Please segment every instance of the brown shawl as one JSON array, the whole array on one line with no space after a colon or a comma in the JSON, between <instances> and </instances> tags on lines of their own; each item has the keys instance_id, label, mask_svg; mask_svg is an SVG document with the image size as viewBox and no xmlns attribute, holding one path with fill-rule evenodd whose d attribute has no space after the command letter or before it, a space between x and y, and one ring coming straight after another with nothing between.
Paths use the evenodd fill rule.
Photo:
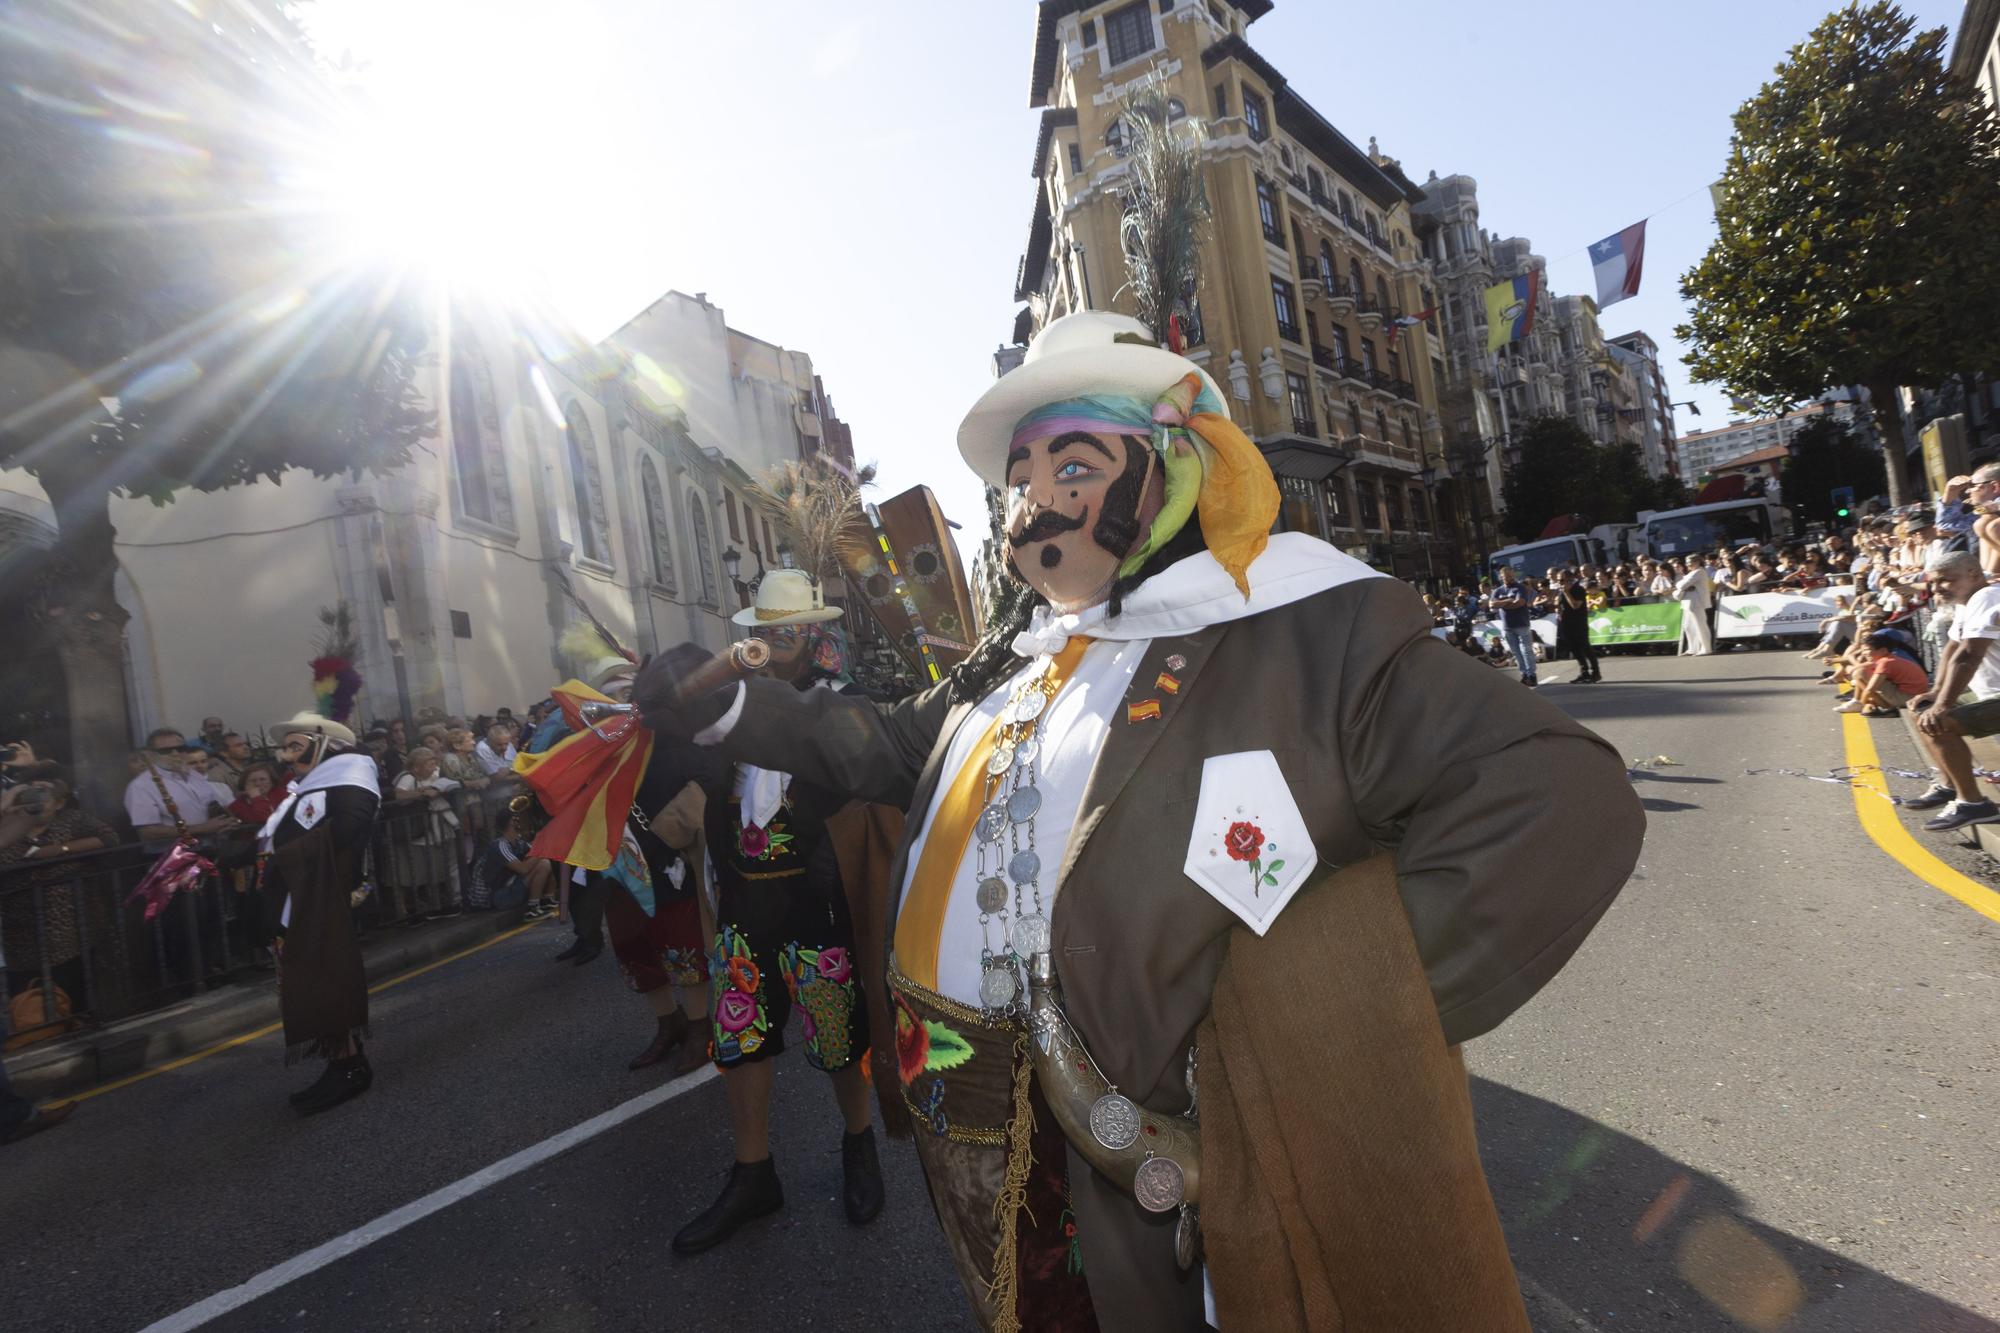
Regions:
<instances>
[{"instance_id":1,"label":"brown shawl","mask_svg":"<svg viewBox=\"0 0 2000 1333\"><path fill-rule=\"evenodd\" d=\"M911 1136L910 1119L901 1094L894 1039L895 1027L887 989L887 945L890 895L898 890L890 879L904 829L904 814L891 806L853 801L826 821L828 835L833 843L852 920L872 1043L867 1071L875 1088L886 1134L902 1139Z\"/></svg>"},{"instance_id":2,"label":"brown shawl","mask_svg":"<svg viewBox=\"0 0 2000 1333\"><path fill-rule=\"evenodd\" d=\"M1347 1333L1528 1333L1530 1326L1478 1155L1467 1080L1459 1048L1446 1043L1397 889L1393 858L1386 854L1334 873L1299 894L1263 938L1237 928L1206 1019L1198 1029L1204 1240L1220 1328L1274 1333L1321 1329Z\"/></svg>"}]
</instances>

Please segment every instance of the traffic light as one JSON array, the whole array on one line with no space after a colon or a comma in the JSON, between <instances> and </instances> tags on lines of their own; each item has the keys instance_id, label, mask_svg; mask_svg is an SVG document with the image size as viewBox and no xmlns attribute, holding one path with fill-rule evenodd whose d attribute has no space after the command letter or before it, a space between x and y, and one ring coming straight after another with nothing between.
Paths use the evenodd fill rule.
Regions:
<instances>
[{"instance_id":1,"label":"traffic light","mask_svg":"<svg viewBox=\"0 0 2000 1333\"><path fill-rule=\"evenodd\" d=\"M1835 517L1842 520L1850 517L1854 502L1855 492L1852 486L1832 488L1831 497Z\"/></svg>"}]
</instances>

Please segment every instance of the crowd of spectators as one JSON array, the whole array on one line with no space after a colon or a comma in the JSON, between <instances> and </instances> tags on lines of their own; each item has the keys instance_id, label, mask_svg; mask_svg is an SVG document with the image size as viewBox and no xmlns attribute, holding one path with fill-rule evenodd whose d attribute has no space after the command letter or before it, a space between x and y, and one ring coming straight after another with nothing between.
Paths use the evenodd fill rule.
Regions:
<instances>
[{"instance_id":1,"label":"crowd of spectators","mask_svg":"<svg viewBox=\"0 0 2000 1333\"><path fill-rule=\"evenodd\" d=\"M268 969L274 964L261 939L254 838L286 794L291 775L276 758L262 730L232 730L223 717L210 716L192 738L178 727L156 726L119 775L115 808L81 808L64 769L37 756L25 742L0 747L0 964L10 997L48 983L79 1016L86 1010L86 949L104 950L115 931L132 929L137 913L122 898L156 858L182 839L193 839L218 870L201 888L193 925L181 910L162 914L158 945L171 972L197 959L208 980L244 967ZM410 923L553 896L543 874L509 894L491 882L490 849L505 837L509 800L522 791L511 771L517 749L553 704L543 701L518 719L510 708L470 718L433 711L374 722L362 731L362 745L377 763L382 796L358 919L365 928ZM124 952L142 963L156 947L135 936Z\"/></svg>"}]
</instances>

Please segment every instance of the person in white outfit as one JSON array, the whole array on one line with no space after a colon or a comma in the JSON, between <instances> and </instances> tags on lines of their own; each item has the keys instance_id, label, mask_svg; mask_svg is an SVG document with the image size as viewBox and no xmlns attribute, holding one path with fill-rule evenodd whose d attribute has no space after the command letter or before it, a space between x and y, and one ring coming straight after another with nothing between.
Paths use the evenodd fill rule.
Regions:
<instances>
[{"instance_id":1,"label":"person in white outfit","mask_svg":"<svg viewBox=\"0 0 2000 1333\"><path fill-rule=\"evenodd\" d=\"M1683 610L1682 652L1687 655L1709 655L1713 653L1713 640L1708 618L1708 611L1713 599L1713 591L1708 570L1701 563L1693 563L1674 585L1673 596L1681 602Z\"/></svg>"}]
</instances>

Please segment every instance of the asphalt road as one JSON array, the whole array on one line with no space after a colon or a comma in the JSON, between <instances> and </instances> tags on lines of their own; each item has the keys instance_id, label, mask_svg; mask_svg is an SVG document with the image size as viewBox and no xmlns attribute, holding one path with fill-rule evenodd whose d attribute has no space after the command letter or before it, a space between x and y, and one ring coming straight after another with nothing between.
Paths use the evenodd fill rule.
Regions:
<instances>
[{"instance_id":1,"label":"asphalt road","mask_svg":"<svg viewBox=\"0 0 2000 1333\"><path fill-rule=\"evenodd\" d=\"M1640 873L1571 966L1515 1020L1467 1049L1489 1173L1538 1329L2000 1331L2000 1151L1988 1129L2000 1058L2000 927L1912 876L1865 837L1844 787L1744 771L1778 766L1824 772L1844 762L1840 732L1805 663L1775 651L1701 659L1609 658L1606 686L1543 688L1632 759L1673 758L1634 777L1652 820ZM706 1257L674 1260L667 1241L716 1192L729 1155L720 1086L701 1075L633 1114L632 1099L662 1092L664 1077L623 1069L651 1022L605 956L583 970L547 961L567 933L549 924L376 995L375 1090L327 1116L299 1121L283 1098L315 1071L285 1069L270 1037L88 1101L66 1127L0 1153L0 1332L142 1329L344 1236L339 1255L205 1325L219 1330L961 1329L969 1326L909 1150L885 1144L889 1208L871 1228L851 1229L839 1213L838 1121L825 1083L793 1055L781 1064L774 1145L789 1205ZM629 1118L368 1243L353 1233L610 1111ZM1917 766L1898 722L1873 722L1885 765ZM1918 834L1971 874L1987 867L1946 840Z\"/></svg>"}]
</instances>

